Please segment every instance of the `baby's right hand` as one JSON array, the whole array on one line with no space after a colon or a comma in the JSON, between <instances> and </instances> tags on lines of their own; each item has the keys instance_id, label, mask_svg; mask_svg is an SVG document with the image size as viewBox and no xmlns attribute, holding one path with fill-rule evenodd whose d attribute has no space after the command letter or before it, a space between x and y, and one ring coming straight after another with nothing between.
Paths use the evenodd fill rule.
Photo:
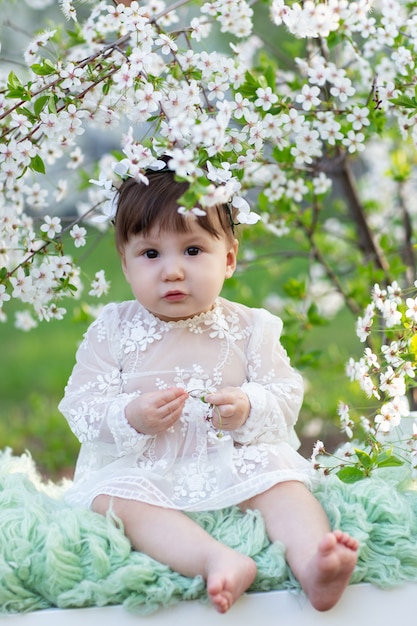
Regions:
<instances>
[{"instance_id":1,"label":"baby's right hand","mask_svg":"<svg viewBox=\"0 0 417 626\"><path fill-rule=\"evenodd\" d=\"M188 393L184 389L174 387L165 390L147 393L141 395L134 399L126 406L125 413L127 419L129 423L137 432L148 435L155 435L166 430L175 424L175 423L181 416L185 402L188 397Z\"/></svg>"}]
</instances>

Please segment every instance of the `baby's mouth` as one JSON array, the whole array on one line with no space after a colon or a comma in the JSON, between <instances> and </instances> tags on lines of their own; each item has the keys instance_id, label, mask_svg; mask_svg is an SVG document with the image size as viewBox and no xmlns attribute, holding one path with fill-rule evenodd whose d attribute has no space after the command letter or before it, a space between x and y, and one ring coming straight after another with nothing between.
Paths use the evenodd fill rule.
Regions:
<instances>
[{"instance_id":1,"label":"baby's mouth","mask_svg":"<svg viewBox=\"0 0 417 626\"><path fill-rule=\"evenodd\" d=\"M164 296L163 299L167 301L172 302L180 301L186 298L186 294L184 292L178 291L169 291L171 292L167 292Z\"/></svg>"}]
</instances>

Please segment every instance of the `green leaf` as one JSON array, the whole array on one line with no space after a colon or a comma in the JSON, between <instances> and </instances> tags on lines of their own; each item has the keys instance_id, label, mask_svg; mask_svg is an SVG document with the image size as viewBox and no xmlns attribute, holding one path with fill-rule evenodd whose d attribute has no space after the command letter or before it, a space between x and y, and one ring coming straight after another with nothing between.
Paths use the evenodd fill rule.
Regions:
<instances>
[{"instance_id":1,"label":"green leaf","mask_svg":"<svg viewBox=\"0 0 417 626\"><path fill-rule=\"evenodd\" d=\"M412 172L412 166L409 159L409 155L407 154L406 150L401 147L393 151L391 155L391 161L392 165L389 171L389 175L393 177L397 182L403 182L407 180L410 176Z\"/></svg>"},{"instance_id":2,"label":"green leaf","mask_svg":"<svg viewBox=\"0 0 417 626\"><path fill-rule=\"evenodd\" d=\"M326 45L331 49L335 47L337 45L343 40L343 36L341 32L335 31L331 32L330 32L326 39Z\"/></svg>"},{"instance_id":3,"label":"green leaf","mask_svg":"<svg viewBox=\"0 0 417 626\"><path fill-rule=\"evenodd\" d=\"M57 96L55 95L50 95L48 101L48 111L55 114L57 113L56 104L57 100Z\"/></svg>"},{"instance_id":4,"label":"green leaf","mask_svg":"<svg viewBox=\"0 0 417 626\"><path fill-rule=\"evenodd\" d=\"M29 89L30 89L31 83L26 86L22 84L20 80L14 72L10 72L8 76L7 90L6 94L5 94L7 98L20 99L24 101L28 101L32 98Z\"/></svg>"},{"instance_id":5,"label":"green leaf","mask_svg":"<svg viewBox=\"0 0 417 626\"><path fill-rule=\"evenodd\" d=\"M392 457L393 450L391 446L390 448L386 449L384 449L377 455L376 460L377 463L383 462Z\"/></svg>"},{"instance_id":6,"label":"green leaf","mask_svg":"<svg viewBox=\"0 0 417 626\"><path fill-rule=\"evenodd\" d=\"M373 461L370 455L364 451L360 449L355 448L354 450L360 462L364 468L368 468L372 466L373 465Z\"/></svg>"},{"instance_id":7,"label":"green leaf","mask_svg":"<svg viewBox=\"0 0 417 626\"><path fill-rule=\"evenodd\" d=\"M183 205L186 209L192 209L198 203L199 195L194 189L190 188L178 199L178 201L179 205Z\"/></svg>"},{"instance_id":8,"label":"green leaf","mask_svg":"<svg viewBox=\"0 0 417 626\"><path fill-rule=\"evenodd\" d=\"M401 96L390 100L392 103L405 108L413 108L411 109L417 108L417 102L416 98L412 98L408 96L404 95Z\"/></svg>"},{"instance_id":9,"label":"green leaf","mask_svg":"<svg viewBox=\"0 0 417 626\"><path fill-rule=\"evenodd\" d=\"M397 457L393 456L388 459L379 463L377 463L378 468L387 467L398 467L404 465L404 461L403 461Z\"/></svg>"},{"instance_id":10,"label":"green leaf","mask_svg":"<svg viewBox=\"0 0 417 626\"><path fill-rule=\"evenodd\" d=\"M404 464L402 460L394 455L392 449L388 449L381 452L377 457L375 463L379 468L384 467L391 467L400 466Z\"/></svg>"},{"instance_id":11,"label":"green leaf","mask_svg":"<svg viewBox=\"0 0 417 626\"><path fill-rule=\"evenodd\" d=\"M48 59L44 59L42 63L40 64L33 64L31 67L32 70L36 75L45 76L57 73L57 69Z\"/></svg>"},{"instance_id":12,"label":"green leaf","mask_svg":"<svg viewBox=\"0 0 417 626\"><path fill-rule=\"evenodd\" d=\"M44 95L40 97L34 102L34 112L37 117L41 113L45 106L48 102L50 97L49 95Z\"/></svg>"},{"instance_id":13,"label":"green leaf","mask_svg":"<svg viewBox=\"0 0 417 626\"><path fill-rule=\"evenodd\" d=\"M305 281L296 279L291 277L283 286L284 291L289 297L297 299L304 299L306 295L306 288Z\"/></svg>"},{"instance_id":14,"label":"green leaf","mask_svg":"<svg viewBox=\"0 0 417 626\"><path fill-rule=\"evenodd\" d=\"M74 24L73 30L67 29L66 31L68 35L71 39L71 46L81 45L85 43L85 37L83 37L81 28L78 24Z\"/></svg>"},{"instance_id":15,"label":"green leaf","mask_svg":"<svg viewBox=\"0 0 417 626\"><path fill-rule=\"evenodd\" d=\"M251 98L253 99L256 95L256 91L260 85L259 80L250 72L246 70L245 77L245 83L239 87L239 91L243 97Z\"/></svg>"},{"instance_id":16,"label":"green leaf","mask_svg":"<svg viewBox=\"0 0 417 626\"><path fill-rule=\"evenodd\" d=\"M13 71L9 73L7 85L10 90L14 90L20 88L24 87L23 86L20 80L14 72Z\"/></svg>"},{"instance_id":17,"label":"green leaf","mask_svg":"<svg viewBox=\"0 0 417 626\"><path fill-rule=\"evenodd\" d=\"M329 322L319 313L316 303L312 303L309 308L307 312L307 318L309 323L313 326L320 326L325 325Z\"/></svg>"},{"instance_id":18,"label":"green leaf","mask_svg":"<svg viewBox=\"0 0 417 626\"><path fill-rule=\"evenodd\" d=\"M267 80L264 74L263 74L259 76L258 81L260 87L264 89L269 86L268 85Z\"/></svg>"},{"instance_id":19,"label":"green leaf","mask_svg":"<svg viewBox=\"0 0 417 626\"><path fill-rule=\"evenodd\" d=\"M320 363L321 358L322 354L322 351L316 350L310 350L312 351L303 352L297 359L296 363L298 368L302 369L306 367L317 367ZM298 344L299 342L299 336L298 338Z\"/></svg>"},{"instance_id":20,"label":"green leaf","mask_svg":"<svg viewBox=\"0 0 417 626\"><path fill-rule=\"evenodd\" d=\"M276 74L275 69L273 65L270 65L265 68L265 75L264 73L267 83L267 85L271 88L273 92L275 91L276 81Z\"/></svg>"},{"instance_id":21,"label":"green leaf","mask_svg":"<svg viewBox=\"0 0 417 626\"><path fill-rule=\"evenodd\" d=\"M245 73L246 84L251 87L254 90L259 87L259 82L257 78L248 70Z\"/></svg>"},{"instance_id":22,"label":"green leaf","mask_svg":"<svg viewBox=\"0 0 417 626\"><path fill-rule=\"evenodd\" d=\"M36 117L31 110L26 107L25 107L22 106L17 108L17 112L26 116L31 122L35 123L36 121Z\"/></svg>"},{"instance_id":23,"label":"green leaf","mask_svg":"<svg viewBox=\"0 0 417 626\"><path fill-rule=\"evenodd\" d=\"M39 155L37 155L31 159L30 168L34 171L44 174L45 174L46 168L45 170L45 165L42 159Z\"/></svg>"},{"instance_id":24,"label":"green leaf","mask_svg":"<svg viewBox=\"0 0 417 626\"><path fill-rule=\"evenodd\" d=\"M282 148L276 147L276 145L273 149L272 154L273 152L273 157L278 164L282 163L286 164L290 163L292 158L291 155L290 151L290 147Z\"/></svg>"},{"instance_id":25,"label":"green leaf","mask_svg":"<svg viewBox=\"0 0 417 626\"><path fill-rule=\"evenodd\" d=\"M373 108L371 111L370 117L372 124L372 126L378 134L382 134L385 129L387 118L385 112L379 109Z\"/></svg>"},{"instance_id":26,"label":"green leaf","mask_svg":"<svg viewBox=\"0 0 417 626\"><path fill-rule=\"evenodd\" d=\"M18 87L20 88L13 89L9 89L6 93L6 97L12 99L16 99L24 101L29 101L30 99L30 94L22 87Z\"/></svg>"},{"instance_id":27,"label":"green leaf","mask_svg":"<svg viewBox=\"0 0 417 626\"><path fill-rule=\"evenodd\" d=\"M350 484L357 482L363 479L365 476L364 472L358 468L353 466L344 467L339 470L336 474L341 481L345 483Z\"/></svg>"}]
</instances>

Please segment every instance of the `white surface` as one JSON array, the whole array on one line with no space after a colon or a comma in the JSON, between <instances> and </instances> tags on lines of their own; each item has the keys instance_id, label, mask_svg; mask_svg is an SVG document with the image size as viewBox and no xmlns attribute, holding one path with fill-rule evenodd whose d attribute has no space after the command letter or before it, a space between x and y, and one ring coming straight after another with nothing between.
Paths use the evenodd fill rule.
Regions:
<instances>
[{"instance_id":1,"label":"white surface","mask_svg":"<svg viewBox=\"0 0 417 626\"><path fill-rule=\"evenodd\" d=\"M388 626L410 623L410 618L415 612L415 605L417 585L409 584L390 590L380 590L368 584L350 585L339 603L330 611L322 613L314 610L303 595L295 592L281 591L249 594L240 598L228 613L220 615L210 606L198 601L182 602L168 609L162 609L149 616L141 616L130 613L120 606L97 608L61 610L53 609L25 614L0 615L0 626L110 626L217 626L326 626L336 626L368 625Z\"/></svg>"}]
</instances>

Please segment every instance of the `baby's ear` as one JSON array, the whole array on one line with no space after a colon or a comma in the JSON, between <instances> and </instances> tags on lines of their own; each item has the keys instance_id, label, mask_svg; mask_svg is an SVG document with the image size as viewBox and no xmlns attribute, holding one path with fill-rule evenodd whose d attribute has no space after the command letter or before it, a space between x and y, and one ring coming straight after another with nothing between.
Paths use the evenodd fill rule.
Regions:
<instances>
[{"instance_id":1,"label":"baby's ear","mask_svg":"<svg viewBox=\"0 0 417 626\"><path fill-rule=\"evenodd\" d=\"M226 268L225 279L230 278L233 274L236 268L237 260L238 245L238 240L234 239L232 244L229 249L227 253L226 260Z\"/></svg>"},{"instance_id":2,"label":"baby's ear","mask_svg":"<svg viewBox=\"0 0 417 626\"><path fill-rule=\"evenodd\" d=\"M125 258L125 256L123 252L120 253L121 263L122 269L124 274L127 281L128 282L130 283L127 268Z\"/></svg>"}]
</instances>

